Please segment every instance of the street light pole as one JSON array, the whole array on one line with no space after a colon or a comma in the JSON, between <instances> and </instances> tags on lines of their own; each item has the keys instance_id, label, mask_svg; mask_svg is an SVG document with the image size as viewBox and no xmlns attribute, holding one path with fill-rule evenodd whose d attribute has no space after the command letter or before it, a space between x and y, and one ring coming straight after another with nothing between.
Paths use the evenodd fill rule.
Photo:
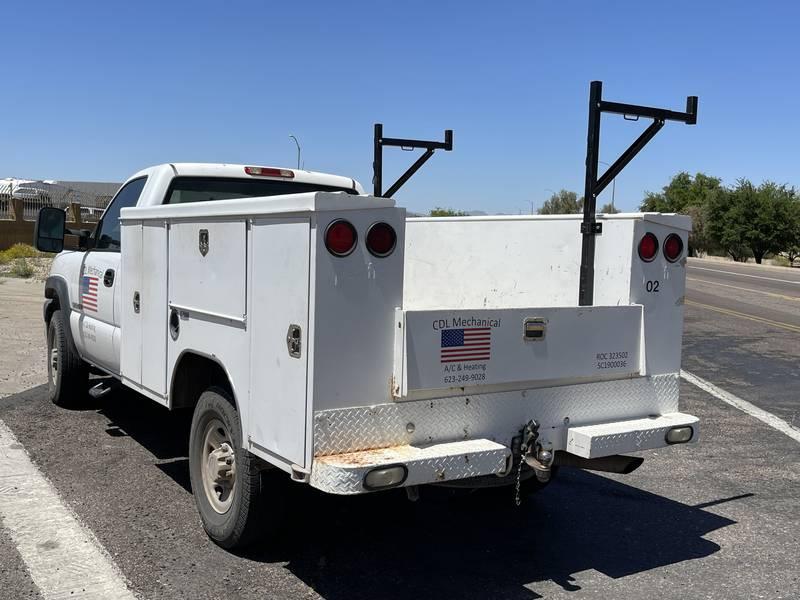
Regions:
<instances>
[{"instance_id":1,"label":"street light pole","mask_svg":"<svg viewBox=\"0 0 800 600\"><path fill-rule=\"evenodd\" d=\"M611 203L612 211L615 207L615 183L616 179L615 176L612 182L612 198ZM598 161L599 163L609 167L611 166L607 163L603 161Z\"/></svg>"},{"instance_id":2,"label":"street light pole","mask_svg":"<svg viewBox=\"0 0 800 600\"><path fill-rule=\"evenodd\" d=\"M298 171L300 169L300 165L301 151L300 145L297 139L294 135L289 135L290 139L294 140L295 143L297 147L297 167Z\"/></svg>"}]
</instances>

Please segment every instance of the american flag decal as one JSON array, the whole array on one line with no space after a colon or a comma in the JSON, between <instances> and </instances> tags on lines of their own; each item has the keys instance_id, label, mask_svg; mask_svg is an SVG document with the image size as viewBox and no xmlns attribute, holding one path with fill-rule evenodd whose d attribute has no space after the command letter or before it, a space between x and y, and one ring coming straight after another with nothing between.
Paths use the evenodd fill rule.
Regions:
<instances>
[{"instance_id":1,"label":"american flag decal","mask_svg":"<svg viewBox=\"0 0 800 600\"><path fill-rule=\"evenodd\" d=\"M486 327L475 328L445 329L441 331L441 363L490 360L491 340L491 327Z\"/></svg>"},{"instance_id":2,"label":"american flag decal","mask_svg":"<svg viewBox=\"0 0 800 600\"><path fill-rule=\"evenodd\" d=\"M97 296L98 288L98 277L83 275L81 279L80 291L81 301L84 310L93 312L97 312L97 306L98 300Z\"/></svg>"}]
</instances>

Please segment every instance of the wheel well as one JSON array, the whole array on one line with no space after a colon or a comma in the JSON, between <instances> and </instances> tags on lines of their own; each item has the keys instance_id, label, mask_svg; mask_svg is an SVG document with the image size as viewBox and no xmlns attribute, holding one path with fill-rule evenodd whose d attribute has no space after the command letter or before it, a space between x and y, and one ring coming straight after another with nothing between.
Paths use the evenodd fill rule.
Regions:
<instances>
[{"instance_id":1,"label":"wheel well","mask_svg":"<svg viewBox=\"0 0 800 600\"><path fill-rule=\"evenodd\" d=\"M233 389L227 374L222 366L214 359L194 353L184 353L180 358L173 375L170 398L171 398L171 408L190 408L195 406L201 394L211 386L217 386L225 389L234 398Z\"/></svg>"},{"instance_id":2,"label":"wheel well","mask_svg":"<svg viewBox=\"0 0 800 600\"><path fill-rule=\"evenodd\" d=\"M60 308L60 302L58 294L51 288L47 288L45 292L45 297L51 300L47 305L45 311L44 318L46 326L49 326L50 321L54 312Z\"/></svg>"}]
</instances>

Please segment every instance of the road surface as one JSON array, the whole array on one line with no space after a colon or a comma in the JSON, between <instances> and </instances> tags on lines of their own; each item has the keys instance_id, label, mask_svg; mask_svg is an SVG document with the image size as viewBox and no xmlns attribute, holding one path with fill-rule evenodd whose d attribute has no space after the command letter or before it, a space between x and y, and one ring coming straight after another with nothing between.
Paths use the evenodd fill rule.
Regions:
<instances>
[{"instance_id":1,"label":"road surface","mask_svg":"<svg viewBox=\"0 0 800 600\"><path fill-rule=\"evenodd\" d=\"M683 368L736 394L792 423L800 425L800 269L773 268L689 259L687 267L687 284Z\"/></svg>"}]
</instances>

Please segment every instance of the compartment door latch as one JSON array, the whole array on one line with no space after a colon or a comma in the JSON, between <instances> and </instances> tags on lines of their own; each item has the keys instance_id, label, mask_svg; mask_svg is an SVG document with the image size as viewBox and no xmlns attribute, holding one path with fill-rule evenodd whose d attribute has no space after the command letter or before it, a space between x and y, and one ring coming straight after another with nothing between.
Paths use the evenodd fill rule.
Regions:
<instances>
[{"instance_id":1,"label":"compartment door latch","mask_svg":"<svg viewBox=\"0 0 800 600\"><path fill-rule=\"evenodd\" d=\"M288 329L286 340L288 352L290 357L297 358L301 358L302 340L302 331L300 326L296 324L291 324Z\"/></svg>"}]
</instances>

